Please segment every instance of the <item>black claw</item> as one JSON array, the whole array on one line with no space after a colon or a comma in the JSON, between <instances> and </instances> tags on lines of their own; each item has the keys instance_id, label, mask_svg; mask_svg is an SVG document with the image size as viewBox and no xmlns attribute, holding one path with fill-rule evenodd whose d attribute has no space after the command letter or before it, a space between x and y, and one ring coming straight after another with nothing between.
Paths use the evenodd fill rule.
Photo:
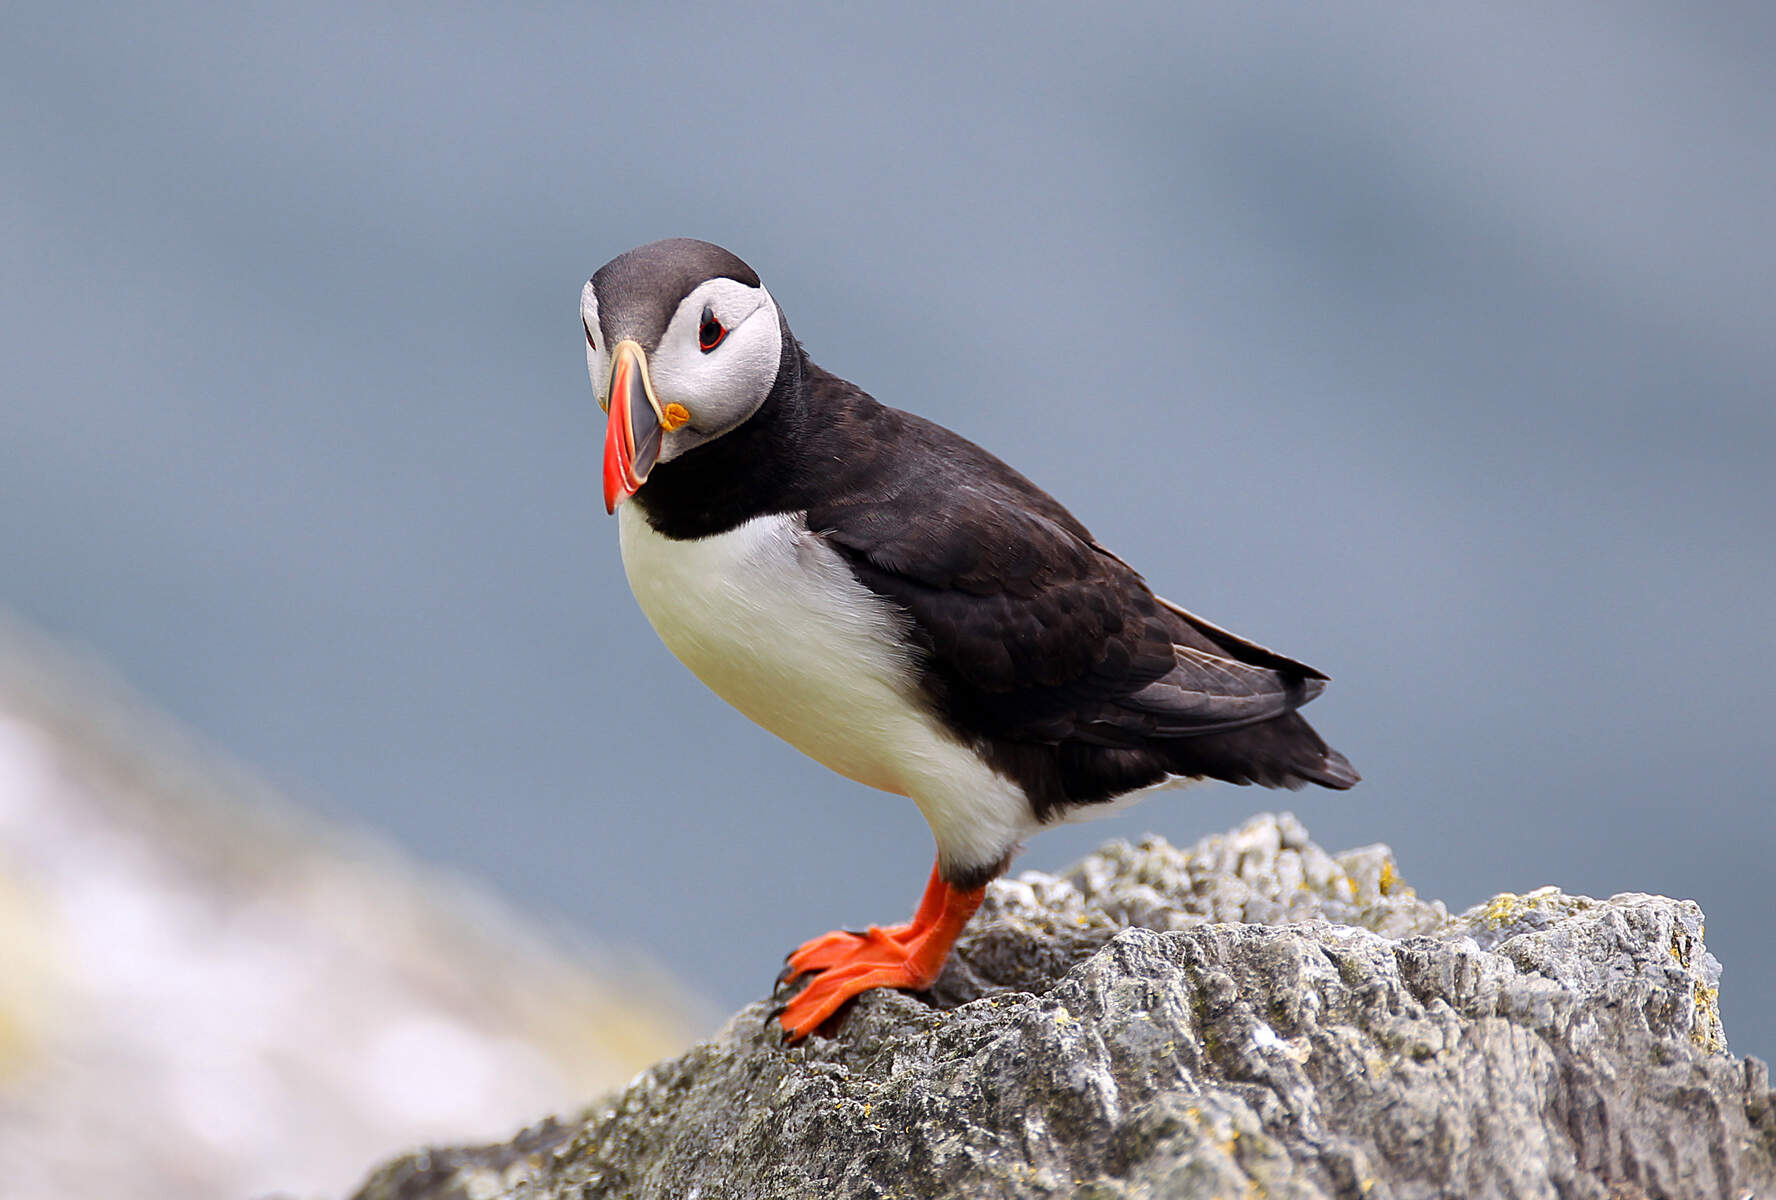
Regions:
<instances>
[{"instance_id":1,"label":"black claw","mask_svg":"<svg viewBox=\"0 0 1776 1200\"><path fill-rule=\"evenodd\" d=\"M776 977L772 990L773 997L784 988L792 985L801 978L803 973L792 973L791 969L787 967Z\"/></svg>"}]
</instances>

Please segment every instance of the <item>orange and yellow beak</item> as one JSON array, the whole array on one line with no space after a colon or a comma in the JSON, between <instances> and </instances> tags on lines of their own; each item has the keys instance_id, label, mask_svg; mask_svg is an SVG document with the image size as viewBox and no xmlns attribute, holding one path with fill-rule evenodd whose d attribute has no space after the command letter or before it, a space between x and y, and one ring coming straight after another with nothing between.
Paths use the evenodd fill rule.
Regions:
<instances>
[{"instance_id":1,"label":"orange and yellow beak","mask_svg":"<svg viewBox=\"0 0 1776 1200\"><path fill-rule=\"evenodd\" d=\"M618 505L641 488L659 456L663 434L688 422L688 412L677 403L662 408L654 392L643 349L634 341L626 338L614 347L609 385L603 468L604 497L608 513L614 513Z\"/></svg>"}]
</instances>

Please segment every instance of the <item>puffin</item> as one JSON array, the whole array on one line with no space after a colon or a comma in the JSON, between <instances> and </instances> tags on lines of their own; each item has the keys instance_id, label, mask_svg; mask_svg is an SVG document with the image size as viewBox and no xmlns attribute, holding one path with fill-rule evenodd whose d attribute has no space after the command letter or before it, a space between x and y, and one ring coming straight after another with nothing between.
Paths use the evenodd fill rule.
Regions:
<instances>
[{"instance_id":1,"label":"puffin","mask_svg":"<svg viewBox=\"0 0 1776 1200\"><path fill-rule=\"evenodd\" d=\"M805 1039L857 995L874 988L925 989L935 982L960 932L1025 840L1045 826L1109 812L1154 791L1207 779L1277 788L1351 788L1360 776L1297 712L1324 690L1327 675L1222 628L1163 598L1046 491L981 447L929 420L885 405L811 361L756 272L732 252L705 241L677 237L636 247L606 263L583 287L581 309L589 374L606 420L602 467L605 508L616 517L622 564L636 601L664 645L715 693L753 721L845 778L914 801L936 839L934 869L909 922L818 936L787 955L778 993L803 983L774 1013L789 1044Z\"/></svg>"}]
</instances>

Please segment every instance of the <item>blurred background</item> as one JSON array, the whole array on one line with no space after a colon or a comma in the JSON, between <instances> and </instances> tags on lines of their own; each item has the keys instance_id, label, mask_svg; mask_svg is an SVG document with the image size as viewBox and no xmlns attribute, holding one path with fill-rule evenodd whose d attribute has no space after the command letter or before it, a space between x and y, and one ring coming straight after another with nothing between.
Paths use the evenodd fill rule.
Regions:
<instances>
[{"instance_id":1,"label":"blurred background","mask_svg":"<svg viewBox=\"0 0 1776 1200\"><path fill-rule=\"evenodd\" d=\"M0 606L10 614L0 731L0 911L10 904L11 1009L0 1009L0 1118L39 1156L119 1126L30 1082L76 1010L54 1000L75 918L50 912L68 890L129 893L153 844L188 881L241 860L192 832L187 806L255 847L256 913L290 862L353 863L301 928L362 931L364 972L399 956L367 940L399 910L377 879L402 878L435 958L565 998L613 1031L635 1010L659 1020L593 1048L508 994L391 991L298 947L339 1013L374 991L399 1032L405 1005L439 1005L371 1079L307 1072L300 1104L251 1049L205 1068L236 1097L249 1079L284 1133L338 1122L358 1132L298 1153L215 1096L153 1111L184 1129L182 1195L344 1189L373 1157L420 1136L496 1136L612 1083L767 990L783 951L826 928L905 918L928 872L930 836L912 805L836 778L727 710L661 649L628 593L598 489L601 420L585 375L576 296L589 273L632 244L680 233L722 242L756 267L817 362L988 446L1057 495L1164 595L1333 675L1313 721L1367 776L1347 795L1202 788L1034 841L1019 865L1057 869L1105 837L1154 831L1185 843L1263 808L1292 808L1328 848L1387 841L1418 891L1460 908L1503 890L1661 891L1703 904L1733 1051L1776 1054L1776 966L1768 924L1776 819L1767 773L1776 708L1776 225L1776 9L1653 4L1385 5L880 6L865 13L769 5L8 5L0 19ZM79 918L135 948L168 1036L196 1046L293 976L248 964L216 978L159 973L118 903ZM439 1108L471 1026L531 1057L476 1113ZM219 901L176 927L205 951L268 940ZM369 1120L341 1096L414 1078L415 1060L437 1069ZM101 1044L82 1062L129 1094ZM82 823L89 800L136 851Z\"/></svg>"}]
</instances>

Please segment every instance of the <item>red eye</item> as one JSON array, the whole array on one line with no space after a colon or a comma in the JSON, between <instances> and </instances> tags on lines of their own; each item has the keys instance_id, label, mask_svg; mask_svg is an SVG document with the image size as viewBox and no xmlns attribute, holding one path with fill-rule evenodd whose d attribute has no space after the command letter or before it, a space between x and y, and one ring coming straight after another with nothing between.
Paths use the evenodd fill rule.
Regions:
<instances>
[{"instance_id":1,"label":"red eye","mask_svg":"<svg viewBox=\"0 0 1776 1200\"><path fill-rule=\"evenodd\" d=\"M590 327L589 323L583 315L582 322L585 332L588 346L595 351L597 350L596 342Z\"/></svg>"},{"instance_id":2,"label":"red eye","mask_svg":"<svg viewBox=\"0 0 1776 1200\"><path fill-rule=\"evenodd\" d=\"M702 352L708 353L718 346L725 337L728 331L713 315L709 309L705 309L698 332L699 346Z\"/></svg>"}]
</instances>

